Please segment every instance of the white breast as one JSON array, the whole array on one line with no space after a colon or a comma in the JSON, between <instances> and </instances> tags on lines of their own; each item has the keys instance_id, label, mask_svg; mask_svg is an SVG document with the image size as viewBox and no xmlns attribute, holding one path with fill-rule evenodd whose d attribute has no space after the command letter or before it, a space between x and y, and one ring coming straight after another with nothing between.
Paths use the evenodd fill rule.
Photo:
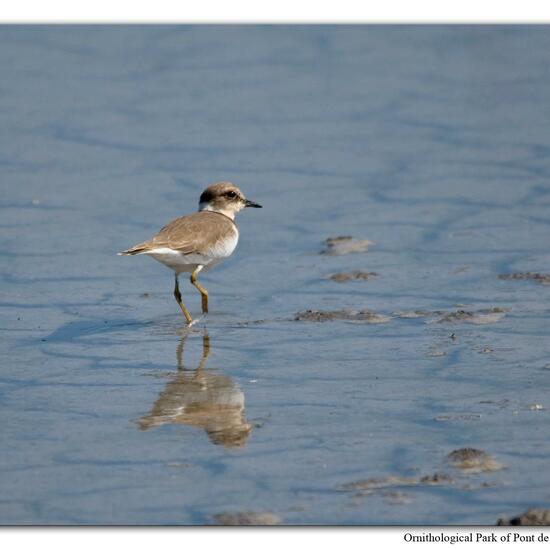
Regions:
<instances>
[{"instance_id":1,"label":"white breast","mask_svg":"<svg viewBox=\"0 0 550 550\"><path fill-rule=\"evenodd\" d=\"M226 237L215 242L212 247L206 254L214 259L222 259L227 257L231 255L235 249L238 243L239 238L239 234L238 229L234 226L231 234Z\"/></svg>"}]
</instances>

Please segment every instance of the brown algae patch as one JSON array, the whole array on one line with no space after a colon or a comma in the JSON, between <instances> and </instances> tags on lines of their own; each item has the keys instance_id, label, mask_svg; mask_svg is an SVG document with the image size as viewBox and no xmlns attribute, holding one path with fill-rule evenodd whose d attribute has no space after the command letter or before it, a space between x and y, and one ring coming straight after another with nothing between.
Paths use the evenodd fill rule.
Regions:
<instances>
[{"instance_id":1,"label":"brown algae patch","mask_svg":"<svg viewBox=\"0 0 550 550\"><path fill-rule=\"evenodd\" d=\"M510 519L501 518L497 521L497 525L502 526L550 526L550 509L538 508L528 509L525 513Z\"/></svg>"},{"instance_id":2,"label":"brown algae patch","mask_svg":"<svg viewBox=\"0 0 550 550\"><path fill-rule=\"evenodd\" d=\"M505 274L501 274L497 277L502 280L532 280L537 282L543 285L550 285L550 274L543 273L529 272L519 272L515 273Z\"/></svg>"},{"instance_id":3,"label":"brown algae patch","mask_svg":"<svg viewBox=\"0 0 550 550\"><path fill-rule=\"evenodd\" d=\"M214 521L217 525L232 526L272 526L281 524L281 519L275 514L266 512L262 513L254 512L242 512L238 513L224 513L213 516Z\"/></svg>"},{"instance_id":4,"label":"brown algae patch","mask_svg":"<svg viewBox=\"0 0 550 550\"><path fill-rule=\"evenodd\" d=\"M367 310L356 311L346 310L327 311L317 310L305 310L297 313L296 314L293 320L296 321L323 322L341 320L364 322L376 324L389 322L392 318Z\"/></svg>"},{"instance_id":5,"label":"brown algae patch","mask_svg":"<svg viewBox=\"0 0 550 550\"><path fill-rule=\"evenodd\" d=\"M370 246L374 245L375 243L367 239L357 239L350 236L339 236L335 237L331 237L326 239L324 243L326 248L321 251L321 254L328 255L342 255L352 253L357 253L366 252Z\"/></svg>"},{"instance_id":6,"label":"brown algae patch","mask_svg":"<svg viewBox=\"0 0 550 550\"><path fill-rule=\"evenodd\" d=\"M376 272L358 271L352 271L350 272L346 272L336 273L330 276L330 280L341 283L351 281L368 280L378 275Z\"/></svg>"},{"instance_id":7,"label":"brown algae patch","mask_svg":"<svg viewBox=\"0 0 550 550\"><path fill-rule=\"evenodd\" d=\"M462 448L453 451L447 455L447 459L452 466L462 470L466 473L477 473L497 471L505 467L485 451L472 448Z\"/></svg>"}]
</instances>

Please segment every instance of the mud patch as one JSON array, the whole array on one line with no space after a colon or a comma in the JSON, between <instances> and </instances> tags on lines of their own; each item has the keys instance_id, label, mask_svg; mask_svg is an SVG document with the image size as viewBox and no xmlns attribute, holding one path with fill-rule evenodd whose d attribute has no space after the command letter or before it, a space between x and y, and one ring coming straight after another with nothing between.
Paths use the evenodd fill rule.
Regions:
<instances>
[{"instance_id":1,"label":"mud patch","mask_svg":"<svg viewBox=\"0 0 550 550\"><path fill-rule=\"evenodd\" d=\"M550 274L543 273L529 272L517 272L519 273L501 274L497 276L501 280L532 280L544 285L550 285Z\"/></svg>"},{"instance_id":2,"label":"mud patch","mask_svg":"<svg viewBox=\"0 0 550 550\"><path fill-rule=\"evenodd\" d=\"M433 322L441 323L452 322L463 322L481 325L482 324L490 324L495 323L502 319L509 310L509 309L496 307L488 309L483 309L475 311L469 311L461 309L451 312L441 313L443 312L436 312L434 313L440 317Z\"/></svg>"},{"instance_id":3,"label":"mud patch","mask_svg":"<svg viewBox=\"0 0 550 550\"><path fill-rule=\"evenodd\" d=\"M538 508L540 509L533 508L518 516L509 519L501 518L497 521L497 525L502 526L550 526L550 509Z\"/></svg>"},{"instance_id":4,"label":"mud patch","mask_svg":"<svg viewBox=\"0 0 550 550\"><path fill-rule=\"evenodd\" d=\"M384 477L363 479L342 485L338 489L342 491L352 492L351 498L356 499L377 495L384 497L391 503L393 497L397 504L409 503L411 494L406 489L417 487L435 486L444 487L456 487L466 490L473 490L494 487L495 483L484 482L472 484L471 480L468 476L474 473L485 473L495 471L504 467L484 451L471 448L462 448L454 451L447 455L443 472L436 472L432 474L410 477L391 475ZM461 474L447 473L449 465L461 470Z\"/></svg>"},{"instance_id":5,"label":"mud patch","mask_svg":"<svg viewBox=\"0 0 550 550\"><path fill-rule=\"evenodd\" d=\"M481 419L481 414L473 413L464 413L466 414L446 415L440 415L434 418L437 422L467 421L475 421Z\"/></svg>"},{"instance_id":6,"label":"mud patch","mask_svg":"<svg viewBox=\"0 0 550 550\"><path fill-rule=\"evenodd\" d=\"M502 319L509 310L511 309L507 308L494 307L492 308L469 311L464 309L458 309L454 311L448 311L436 310L432 311L424 310L397 311L392 314L398 318L408 319L421 318L430 318L427 323L447 323L462 322L474 324L490 324L495 323Z\"/></svg>"},{"instance_id":7,"label":"mud patch","mask_svg":"<svg viewBox=\"0 0 550 550\"><path fill-rule=\"evenodd\" d=\"M305 310L297 313L293 320L296 321L323 322L341 320L363 322L376 324L389 322L392 319L388 316L383 315L367 310L356 311L348 310L325 311L319 310Z\"/></svg>"},{"instance_id":8,"label":"mud patch","mask_svg":"<svg viewBox=\"0 0 550 550\"><path fill-rule=\"evenodd\" d=\"M389 504L396 505L400 505L411 504L412 500L409 495L403 492L395 491L391 491L383 494Z\"/></svg>"},{"instance_id":9,"label":"mud patch","mask_svg":"<svg viewBox=\"0 0 550 550\"><path fill-rule=\"evenodd\" d=\"M439 473L435 473L435 474L423 476L420 478L419 483L423 485L447 485L452 483L453 481L452 477L446 474Z\"/></svg>"},{"instance_id":10,"label":"mud patch","mask_svg":"<svg viewBox=\"0 0 550 550\"><path fill-rule=\"evenodd\" d=\"M352 253L357 253L366 252L370 246L374 245L375 243L367 239L357 239L350 236L338 236L336 237L331 237L326 239L324 243L325 247L320 253L324 255L342 255Z\"/></svg>"},{"instance_id":11,"label":"mud patch","mask_svg":"<svg viewBox=\"0 0 550 550\"><path fill-rule=\"evenodd\" d=\"M485 400L479 401L480 404L489 405L502 409L507 407L511 404L509 399L502 399L500 400Z\"/></svg>"},{"instance_id":12,"label":"mud patch","mask_svg":"<svg viewBox=\"0 0 550 550\"><path fill-rule=\"evenodd\" d=\"M393 316L400 318L419 318L430 317L440 312L435 312L424 310L415 310L411 311L400 311L394 312Z\"/></svg>"},{"instance_id":13,"label":"mud patch","mask_svg":"<svg viewBox=\"0 0 550 550\"><path fill-rule=\"evenodd\" d=\"M349 483L342 485L340 489L347 491L355 491L363 493L368 493L380 489L392 487L401 487L418 485L419 481L415 478L411 478L396 476L388 476L383 478L370 478Z\"/></svg>"},{"instance_id":14,"label":"mud patch","mask_svg":"<svg viewBox=\"0 0 550 550\"><path fill-rule=\"evenodd\" d=\"M435 474L422 476L418 478L414 477L389 476L382 478L370 478L342 485L341 489L347 491L353 491L363 495L373 494L372 493L381 489L418 486L419 485L449 485L453 483L453 479L448 474L436 473Z\"/></svg>"},{"instance_id":15,"label":"mud patch","mask_svg":"<svg viewBox=\"0 0 550 550\"><path fill-rule=\"evenodd\" d=\"M437 348L431 348L424 354L428 357L442 357L447 355L448 354L444 351Z\"/></svg>"},{"instance_id":16,"label":"mud patch","mask_svg":"<svg viewBox=\"0 0 550 550\"><path fill-rule=\"evenodd\" d=\"M504 468L505 467L485 451L472 448L462 448L453 451L447 455L447 460L452 466L461 470L467 473L479 473L496 471Z\"/></svg>"},{"instance_id":17,"label":"mud patch","mask_svg":"<svg viewBox=\"0 0 550 550\"><path fill-rule=\"evenodd\" d=\"M277 515L270 513L246 512L241 512L239 513L224 513L213 516L213 520L217 525L234 526L269 526L278 525L281 523L281 519Z\"/></svg>"},{"instance_id":18,"label":"mud patch","mask_svg":"<svg viewBox=\"0 0 550 550\"><path fill-rule=\"evenodd\" d=\"M352 281L368 280L378 275L376 272L358 271L353 271L347 272L336 273L330 276L330 280L341 283L345 282Z\"/></svg>"}]
</instances>

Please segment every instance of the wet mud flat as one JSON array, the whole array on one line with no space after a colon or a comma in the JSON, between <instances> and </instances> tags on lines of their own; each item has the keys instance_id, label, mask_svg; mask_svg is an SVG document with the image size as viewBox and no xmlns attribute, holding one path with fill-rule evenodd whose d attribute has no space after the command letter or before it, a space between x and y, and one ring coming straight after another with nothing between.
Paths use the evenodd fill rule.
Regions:
<instances>
[{"instance_id":1,"label":"wet mud flat","mask_svg":"<svg viewBox=\"0 0 550 550\"><path fill-rule=\"evenodd\" d=\"M550 46L550 31L533 27L122 27L0 28L0 62L3 72L2 178L0 269L0 413L2 417L1 523L23 525L214 525L389 525L530 523L547 522L550 388L550 308L548 304L550 163L544 114L550 75L540 73ZM187 331L172 295L173 275L148 258L119 258L116 252L150 235L168 220L196 209L196 201L205 184L230 179L265 206L260 215L239 218L240 242L233 256L200 279L210 294L210 314ZM196 290L182 283L181 292L194 317L201 308Z\"/></svg>"}]
</instances>

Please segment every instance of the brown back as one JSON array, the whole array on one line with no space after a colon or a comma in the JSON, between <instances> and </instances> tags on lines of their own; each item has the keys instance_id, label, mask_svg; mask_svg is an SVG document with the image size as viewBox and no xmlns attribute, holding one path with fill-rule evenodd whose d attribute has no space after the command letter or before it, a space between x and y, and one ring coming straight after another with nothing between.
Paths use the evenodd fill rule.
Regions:
<instances>
[{"instance_id":1,"label":"brown back","mask_svg":"<svg viewBox=\"0 0 550 550\"><path fill-rule=\"evenodd\" d=\"M170 248L184 254L203 253L207 252L215 243L232 235L236 227L233 221L225 215L209 211L201 211L186 216L174 219L161 229L158 234L149 240L139 244L125 251L124 254L133 255L149 251L156 248Z\"/></svg>"}]
</instances>

